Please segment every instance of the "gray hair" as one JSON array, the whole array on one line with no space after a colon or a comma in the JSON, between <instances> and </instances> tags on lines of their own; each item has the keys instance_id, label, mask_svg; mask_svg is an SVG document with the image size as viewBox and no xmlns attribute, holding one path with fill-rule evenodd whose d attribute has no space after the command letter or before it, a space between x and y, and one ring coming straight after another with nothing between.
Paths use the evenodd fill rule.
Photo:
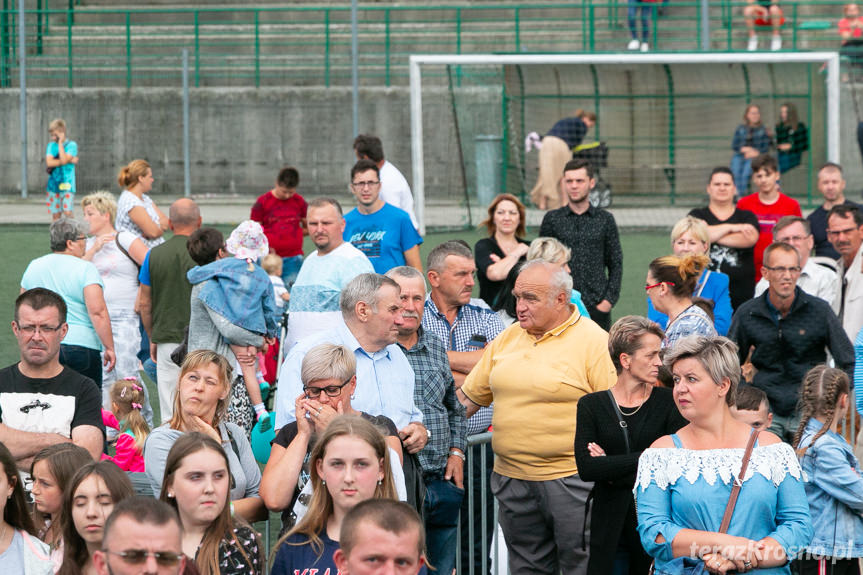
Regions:
<instances>
[{"instance_id":1,"label":"gray hair","mask_svg":"<svg viewBox=\"0 0 863 575\"><path fill-rule=\"evenodd\" d=\"M439 272L443 271L446 257L451 256L458 256L473 260L473 254L468 244L462 240L448 240L435 247L427 256L426 267L429 270Z\"/></svg>"},{"instance_id":2,"label":"gray hair","mask_svg":"<svg viewBox=\"0 0 863 575\"><path fill-rule=\"evenodd\" d=\"M323 343L312 348L306 353L302 361L301 372L301 382L305 386L314 381L333 379L343 383L356 374L356 360L352 352L346 347L330 343Z\"/></svg>"},{"instance_id":3,"label":"gray hair","mask_svg":"<svg viewBox=\"0 0 863 575\"><path fill-rule=\"evenodd\" d=\"M527 261L541 259L550 263L563 264L568 263L571 257L571 249L563 244L557 239L549 237L539 237L532 241L527 252L526 257Z\"/></svg>"},{"instance_id":4,"label":"gray hair","mask_svg":"<svg viewBox=\"0 0 863 575\"><path fill-rule=\"evenodd\" d=\"M410 266L397 266L386 272L385 276L394 280L398 277L409 279L419 279L423 281L424 290L426 288L425 277L420 271Z\"/></svg>"},{"instance_id":5,"label":"gray hair","mask_svg":"<svg viewBox=\"0 0 863 575\"><path fill-rule=\"evenodd\" d=\"M86 224L72 218L62 217L52 223L49 230L50 238L50 248L52 252L62 252L66 250L68 241L76 241L81 235L86 236L88 230Z\"/></svg>"},{"instance_id":6,"label":"gray hair","mask_svg":"<svg viewBox=\"0 0 863 575\"><path fill-rule=\"evenodd\" d=\"M348 283L342 290L339 303L341 312L346 318L350 317L354 317L356 305L360 302L364 302L370 306L377 313L378 294L381 288L386 285L390 285L400 292L400 285L392 279L383 275L374 273L365 273L357 276Z\"/></svg>"},{"instance_id":7,"label":"gray hair","mask_svg":"<svg viewBox=\"0 0 863 575\"><path fill-rule=\"evenodd\" d=\"M730 387L725 399L727 405L732 406L736 403L736 392L741 376L741 369L738 354L738 346L728 338L719 336L710 337L698 335L690 335L679 340L672 349L667 351L664 358L664 364L670 372L675 364L683 359L694 358L699 362L716 385L720 385L723 380L727 378L730 382Z\"/></svg>"},{"instance_id":8,"label":"gray hair","mask_svg":"<svg viewBox=\"0 0 863 575\"><path fill-rule=\"evenodd\" d=\"M528 261L522 265L518 272L519 276L528 269L535 267L542 267L550 271L549 286L552 289L551 298L558 293L564 293L569 297L573 288L573 281L571 275L562 267L556 264L540 259Z\"/></svg>"}]
</instances>

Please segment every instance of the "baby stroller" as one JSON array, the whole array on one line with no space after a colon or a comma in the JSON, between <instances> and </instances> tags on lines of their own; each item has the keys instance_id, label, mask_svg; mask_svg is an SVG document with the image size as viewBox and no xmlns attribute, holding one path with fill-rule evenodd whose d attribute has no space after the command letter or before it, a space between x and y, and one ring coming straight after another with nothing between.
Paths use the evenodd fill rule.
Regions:
<instances>
[{"instance_id":1,"label":"baby stroller","mask_svg":"<svg viewBox=\"0 0 863 575\"><path fill-rule=\"evenodd\" d=\"M589 201L592 206L602 208L608 208L612 203L612 189L610 184L600 176L600 168L604 168L608 166L608 158L609 150L607 145L603 142L591 142L584 144L580 144L573 149L573 159L582 159L588 161L593 168L595 176L595 184L593 188L590 192Z\"/></svg>"}]
</instances>

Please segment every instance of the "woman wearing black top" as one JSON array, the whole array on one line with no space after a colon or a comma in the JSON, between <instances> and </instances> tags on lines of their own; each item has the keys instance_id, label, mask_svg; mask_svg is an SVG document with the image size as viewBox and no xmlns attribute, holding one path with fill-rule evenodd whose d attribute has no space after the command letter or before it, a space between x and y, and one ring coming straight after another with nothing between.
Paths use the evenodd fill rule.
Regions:
<instances>
[{"instance_id":1,"label":"woman wearing black top","mask_svg":"<svg viewBox=\"0 0 863 575\"><path fill-rule=\"evenodd\" d=\"M657 324L639 316L627 316L618 320L610 330L608 348L618 375L618 381L610 390L588 394L579 400L574 449L579 476L582 480L595 482L592 497L590 547L588 574L643 574L648 572L651 559L643 550L636 529L637 522L632 488L634 484L640 454L658 438L675 432L687 423L675 406L670 389L654 386L661 365L660 346L665 334Z\"/></svg>"},{"instance_id":2,"label":"woman wearing black top","mask_svg":"<svg viewBox=\"0 0 863 575\"><path fill-rule=\"evenodd\" d=\"M492 309L497 310L503 305L501 290L505 288L508 275L516 265L524 260L529 244L525 239L525 206L512 194L500 194L494 198L488 209L488 218L479 225L488 228L489 237L479 240L474 247L474 252L480 296Z\"/></svg>"}]
</instances>

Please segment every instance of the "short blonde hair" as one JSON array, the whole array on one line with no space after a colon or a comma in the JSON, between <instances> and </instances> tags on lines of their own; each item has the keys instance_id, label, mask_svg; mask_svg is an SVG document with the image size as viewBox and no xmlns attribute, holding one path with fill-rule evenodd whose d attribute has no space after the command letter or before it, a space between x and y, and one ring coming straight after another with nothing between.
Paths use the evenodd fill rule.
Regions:
<instances>
[{"instance_id":1,"label":"short blonde hair","mask_svg":"<svg viewBox=\"0 0 863 575\"><path fill-rule=\"evenodd\" d=\"M49 131L61 130L65 132L66 128L66 124L64 120L58 118L53 120L49 124Z\"/></svg>"},{"instance_id":2,"label":"short blonde hair","mask_svg":"<svg viewBox=\"0 0 863 575\"><path fill-rule=\"evenodd\" d=\"M335 379L344 383L356 374L356 360L353 353L346 347L329 343L324 343L311 348L304 356L301 367L301 381L304 386L312 382L330 379Z\"/></svg>"},{"instance_id":3,"label":"short blonde hair","mask_svg":"<svg viewBox=\"0 0 863 575\"><path fill-rule=\"evenodd\" d=\"M671 233L671 240L672 244L684 234L689 231L695 239L703 242L709 247L710 243L708 229L706 222L698 218L691 216L686 216L678 221L674 226Z\"/></svg>"},{"instance_id":4,"label":"short blonde hair","mask_svg":"<svg viewBox=\"0 0 863 575\"><path fill-rule=\"evenodd\" d=\"M261 266L268 275L280 275L283 264L282 258L274 253L269 253L261 259Z\"/></svg>"},{"instance_id":5,"label":"short blonde hair","mask_svg":"<svg viewBox=\"0 0 863 575\"><path fill-rule=\"evenodd\" d=\"M550 263L568 263L571 257L571 249L563 244L557 239L549 237L539 237L532 241L529 247L526 257L527 261L537 260L540 259Z\"/></svg>"},{"instance_id":6,"label":"short blonde hair","mask_svg":"<svg viewBox=\"0 0 863 575\"><path fill-rule=\"evenodd\" d=\"M675 346L665 354L664 365L671 372L675 363L684 359L693 358L699 362L716 385L721 385L722 380L728 378L730 385L725 401L729 407L736 405L736 398L737 388L741 378L741 368L738 356L738 346L728 338L720 336L709 337L698 335L690 335L679 340Z\"/></svg>"},{"instance_id":7,"label":"short blonde hair","mask_svg":"<svg viewBox=\"0 0 863 575\"><path fill-rule=\"evenodd\" d=\"M84 197L81 202L82 209L91 206L103 215L107 213L110 217L110 222L112 226L114 225L117 211L117 203L115 197L110 192L104 191L97 191Z\"/></svg>"}]
</instances>

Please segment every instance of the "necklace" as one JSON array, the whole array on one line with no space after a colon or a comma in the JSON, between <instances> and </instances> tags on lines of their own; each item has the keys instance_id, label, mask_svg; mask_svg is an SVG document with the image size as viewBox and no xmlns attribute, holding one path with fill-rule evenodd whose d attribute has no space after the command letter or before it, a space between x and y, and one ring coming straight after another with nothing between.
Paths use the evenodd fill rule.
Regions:
<instances>
[{"instance_id":1,"label":"necklace","mask_svg":"<svg viewBox=\"0 0 863 575\"><path fill-rule=\"evenodd\" d=\"M641 401L637 407L633 411L629 412L624 411L624 409L619 403L613 393L611 394L619 411L621 412L621 414L628 417L634 415L639 411L646 401L649 394L649 389L647 394L645 393Z\"/></svg>"}]
</instances>

